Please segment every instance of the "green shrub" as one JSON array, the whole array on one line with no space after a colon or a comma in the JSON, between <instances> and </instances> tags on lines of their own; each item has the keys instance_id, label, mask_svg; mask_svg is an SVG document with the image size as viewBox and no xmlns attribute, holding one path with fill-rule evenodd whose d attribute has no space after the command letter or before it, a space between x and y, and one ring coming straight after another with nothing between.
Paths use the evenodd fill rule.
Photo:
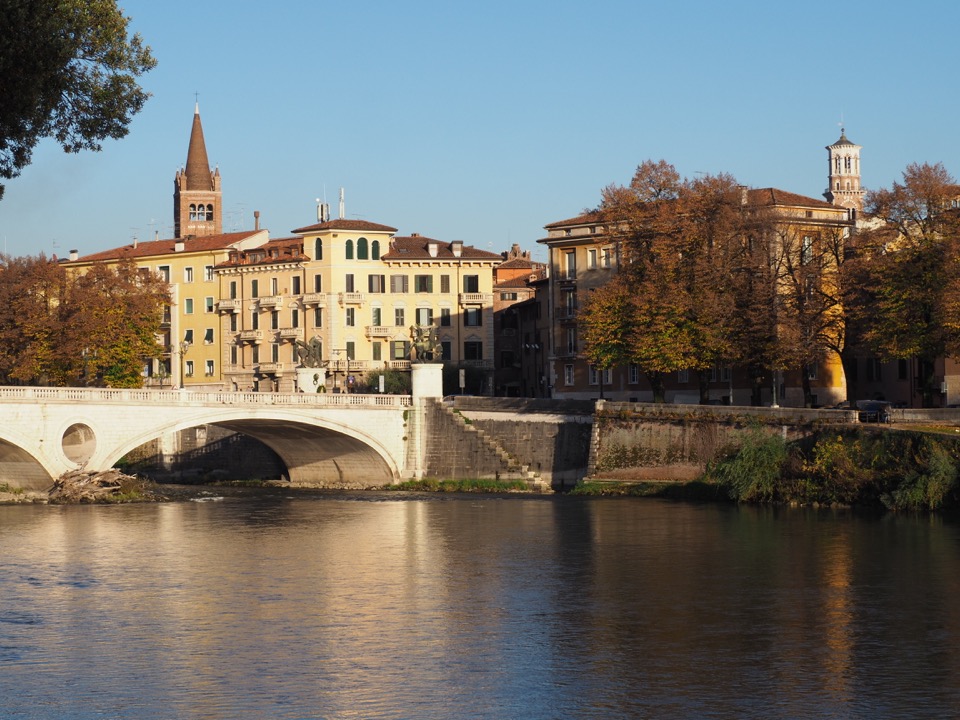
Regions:
<instances>
[{"instance_id":1,"label":"green shrub","mask_svg":"<svg viewBox=\"0 0 960 720\"><path fill-rule=\"evenodd\" d=\"M957 489L958 481L958 466L950 452L940 443L925 436L921 441L901 482L889 492L882 495L880 500L889 508L895 510L941 510Z\"/></svg>"},{"instance_id":2,"label":"green shrub","mask_svg":"<svg viewBox=\"0 0 960 720\"><path fill-rule=\"evenodd\" d=\"M771 435L756 427L743 434L743 443L738 448L729 450L725 455L708 466L704 479L709 482L713 482L725 490L731 499L747 502L768 502L773 500L779 495L777 491L782 469L788 457L786 442L779 436Z\"/></svg>"}]
</instances>

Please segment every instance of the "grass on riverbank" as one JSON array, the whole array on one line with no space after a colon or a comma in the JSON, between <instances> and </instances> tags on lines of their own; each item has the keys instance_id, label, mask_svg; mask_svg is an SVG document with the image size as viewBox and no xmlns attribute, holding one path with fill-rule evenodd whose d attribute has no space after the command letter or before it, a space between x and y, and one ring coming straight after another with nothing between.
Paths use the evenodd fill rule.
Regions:
<instances>
[{"instance_id":1,"label":"grass on riverbank","mask_svg":"<svg viewBox=\"0 0 960 720\"><path fill-rule=\"evenodd\" d=\"M510 481L482 479L451 479L445 480L434 478L425 478L418 480L412 480L393 485L383 486L383 490L419 491L430 492L501 493L533 492L526 482L519 480Z\"/></svg>"},{"instance_id":2,"label":"grass on riverbank","mask_svg":"<svg viewBox=\"0 0 960 720\"><path fill-rule=\"evenodd\" d=\"M712 501L729 499L722 488L715 483L697 480L688 482L626 482L604 481L586 481L575 486L567 494L577 496L586 496L647 497L679 500Z\"/></svg>"}]
</instances>

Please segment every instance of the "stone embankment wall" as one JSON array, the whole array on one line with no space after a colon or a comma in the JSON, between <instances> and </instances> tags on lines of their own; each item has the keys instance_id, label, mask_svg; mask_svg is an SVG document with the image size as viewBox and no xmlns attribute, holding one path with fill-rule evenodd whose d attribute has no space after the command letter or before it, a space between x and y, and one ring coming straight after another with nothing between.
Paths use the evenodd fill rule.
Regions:
<instances>
[{"instance_id":1,"label":"stone embankment wall","mask_svg":"<svg viewBox=\"0 0 960 720\"><path fill-rule=\"evenodd\" d=\"M856 411L757 407L740 407L630 403L613 403L601 401L597 403L590 467L587 476L599 479L630 481L687 481L696 479L722 449L740 444L746 430L755 427L784 436L788 441L804 437L828 425L845 425L858 422Z\"/></svg>"},{"instance_id":2,"label":"stone embankment wall","mask_svg":"<svg viewBox=\"0 0 960 720\"><path fill-rule=\"evenodd\" d=\"M451 411L462 418L462 423L480 432L481 437L477 442L488 449L491 444L499 449L499 457L507 456L510 469L494 467L493 455L488 457L485 450L474 449L462 426L437 416L429 431L431 447L428 456L427 474L436 477L492 477L496 471L503 477L505 472L520 472L527 478L536 478L555 489L572 486L585 475L588 464L592 423L593 402L456 396L452 404L444 406L448 418Z\"/></svg>"}]
</instances>

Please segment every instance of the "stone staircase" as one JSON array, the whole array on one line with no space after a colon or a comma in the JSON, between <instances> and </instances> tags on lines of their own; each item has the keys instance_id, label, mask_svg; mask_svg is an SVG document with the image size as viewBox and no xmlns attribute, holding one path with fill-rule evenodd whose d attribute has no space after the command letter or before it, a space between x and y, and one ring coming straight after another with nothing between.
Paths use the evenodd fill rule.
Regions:
<instances>
[{"instance_id":1,"label":"stone staircase","mask_svg":"<svg viewBox=\"0 0 960 720\"><path fill-rule=\"evenodd\" d=\"M427 453L427 474L439 477L451 476L493 478L504 480L520 479L529 485L532 489L545 492L551 491L549 484L542 481L539 474L520 462L503 448L491 435L473 425L459 413L439 401L433 401L431 414L433 419Z\"/></svg>"}]
</instances>

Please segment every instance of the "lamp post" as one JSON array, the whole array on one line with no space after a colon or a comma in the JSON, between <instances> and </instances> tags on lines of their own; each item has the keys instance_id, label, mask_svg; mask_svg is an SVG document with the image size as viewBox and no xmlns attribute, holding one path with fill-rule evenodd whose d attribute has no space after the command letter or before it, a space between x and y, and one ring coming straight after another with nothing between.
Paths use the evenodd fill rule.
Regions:
<instances>
[{"instance_id":1,"label":"lamp post","mask_svg":"<svg viewBox=\"0 0 960 720\"><path fill-rule=\"evenodd\" d=\"M340 393L338 382L338 375L340 362L339 357L341 353L345 352L345 349L331 349L331 354L333 357L333 368L334 382L333 393Z\"/></svg>"},{"instance_id":2,"label":"lamp post","mask_svg":"<svg viewBox=\"0 0 960 720\"><path fill-rule=\"evenodd\" d=\"M185 389L185 383L186 379L185 370L185 356L192 345L188 340L184 340L179 343L180 353L180 374L181 380L180 385L181 389Z\"/></svg>"}]
</instances>

